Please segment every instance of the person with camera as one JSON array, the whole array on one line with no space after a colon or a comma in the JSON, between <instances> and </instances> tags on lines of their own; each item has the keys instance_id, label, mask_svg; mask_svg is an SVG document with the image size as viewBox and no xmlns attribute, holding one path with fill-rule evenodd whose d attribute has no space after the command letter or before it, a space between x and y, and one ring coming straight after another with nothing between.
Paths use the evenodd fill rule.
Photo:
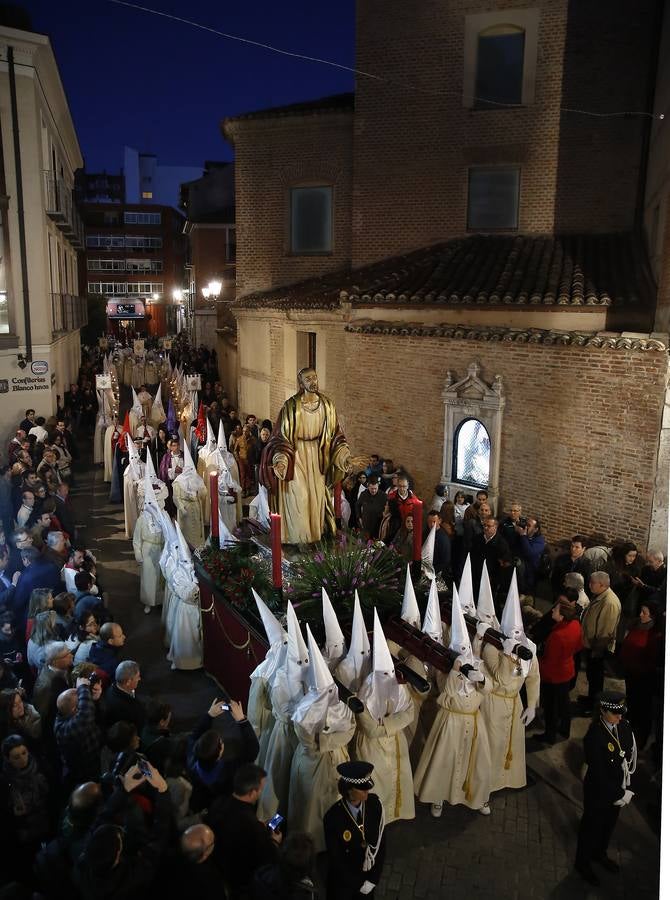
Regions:
<instances>
[{"instance_id":1,"label":"person with camera","mask_svg":"<svg viewBox=\"0 0 670 900\"><path fill-rule=\"evenodd\" d=\"M277 862L277 848L283 839L281 829L268 827L274 822L264 823L257 818L256 807L265 782L266 774L265 770L251 762L238 768L233 778L232 795L215 799L205 820L216 836L216 860L223 873L229 889L231 900L248 900L250 896L250 886L255 871L259 868Z\"/></svg>"},{"instance_id":2,"label":"person with camera","mask_svg":"<svg viewBox=\"0 0 670 900\"><path fill-rule=\"evenodd\" d=\"M167 846L171 827L171 810L167 784L158 771L146 760L137 754L128 754L119 762L114 775L115 786L112 795L107 801L75 870L74 876L81 900L133 900L155 884L160 872L162 859ZM145 811L147 828L140 835L136 829L131 836L118 822L123 820L123 813L128 807L129 802ZM135 801L135 792L142 794L141 803Z\"/></svg>"},{"instance_id":3,"label":"person with camera","mask_svg":"<svg viewBox=\"0 0 670 900\"><path fill-rule=\"evenodd\" d=\"M239 701L215 699L205 715L196 726L189 738L188 768L193 787L191 807L196 813L211 806L211 802L217 797L231 795L235 773L241 765L253 762L258 756L259 748L258 739ZM234 759L224 759L224 742L218 731L213 728L214 720L227 712L237 725L240 744L239 752Z\"/></svg>"},{"instance_id":4,"label":"person with camera","mask_svg":"<svg viewBox=\"0 0 670 900\"><path fill-rule=\"evenodd\" d=\"M96 723L95 694L99 697L101 690L101 683L94 673L89 676L76 678L76 687L62 692L57 699L57 714L54 726L54 731L61 758L64 787L68 793L77 785L87 781L97 781L100 776L100 758L101 746L100 733Z\"/></svg>"}]
</instances>

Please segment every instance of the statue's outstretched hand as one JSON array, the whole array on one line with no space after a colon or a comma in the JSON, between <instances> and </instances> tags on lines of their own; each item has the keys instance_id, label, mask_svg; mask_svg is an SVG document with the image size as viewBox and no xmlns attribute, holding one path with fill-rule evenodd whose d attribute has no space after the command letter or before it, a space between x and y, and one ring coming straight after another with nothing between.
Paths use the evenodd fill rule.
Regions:
<instances>
[{"instance_id":1,"label":"statue's outstretched hand","mask_svg":"<svg viewBox=\"0 0 670 900\"><path fill-rule=\"evenodd\" d=\"M348 471L354 470L358 471L366 469L371 464L371 457L367 455L361 455L357 456L350 456L348 463Z\"/></svg>"},{"instance_id":2,"label":"statue's outstretched hand","mask_svg":"<svg viewBox=\"0 0 670 900\"><path fill-rule=\"evenodd\" d=\"M286 477L288 466L288 460L285 454L277 453L273 458L272 465L275 475L278 479L283 481Z\"/></svg>"}]
</instances>

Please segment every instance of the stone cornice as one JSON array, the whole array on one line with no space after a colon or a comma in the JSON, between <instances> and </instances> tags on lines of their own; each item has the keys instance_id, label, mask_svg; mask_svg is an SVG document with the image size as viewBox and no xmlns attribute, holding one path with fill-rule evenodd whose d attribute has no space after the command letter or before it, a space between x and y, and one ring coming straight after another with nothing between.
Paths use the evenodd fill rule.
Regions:
<instances>
[{"instance_id":1,"label":"stone cornice","mask_svg":"<svg viewBox=\"0 0 670 900\"><path fill-rule=\"evenodd\" d=\"M418 323L397 323L374 321L355 321L345 325L345 331L352 333L383 336L412 337L443 337L452 339L502 343L537 344L548 346L562 346L591 347L600 349L668 352L669 342L667 334L651 334L620 332L592 332L502 328L446 324L442 325L422 325Z\"/></svg>"}]
</instances>

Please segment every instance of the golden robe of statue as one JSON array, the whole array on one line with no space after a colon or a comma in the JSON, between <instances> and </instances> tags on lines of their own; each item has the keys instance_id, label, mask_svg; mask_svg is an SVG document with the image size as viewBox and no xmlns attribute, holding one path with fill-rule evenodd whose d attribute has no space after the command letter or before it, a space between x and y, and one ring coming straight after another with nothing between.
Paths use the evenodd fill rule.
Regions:
<instances>
[{"instance_id":1,"label":"golden robe of statue","mask_svg":"<svg viewBox=\"0 0 670 900\"><path fill-rule=\"evenodd\" d=\"M264 451L260 468L260 480L268 489L271 511L280 513L282 517L282 543L303 544L319 541L325 532L335 533L335 521L332 494L333 485L344 477L351 467L351 456L345 437L338 423L334 404L325 396L319 393L317 375L313 369L303 369L298 376L301 390L285 402L280 412L271 437Z\"/></svg>"}]
</instances>

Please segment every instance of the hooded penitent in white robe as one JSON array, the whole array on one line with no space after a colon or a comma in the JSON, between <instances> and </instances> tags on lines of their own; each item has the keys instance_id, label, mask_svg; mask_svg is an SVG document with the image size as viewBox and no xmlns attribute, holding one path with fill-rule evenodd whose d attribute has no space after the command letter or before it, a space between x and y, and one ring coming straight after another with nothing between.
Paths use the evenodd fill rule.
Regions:
<instances>
[{"instance_id":1,"label":"hooded penitent in white robe","mask_svg":"<svg viewBox=\"0 0 670 900\"><path fill-rule=\"evenodd\" d=\"M293 715L293 723L298 741L291 765L288 816L288 828L308 834L312 837L317 854L325 849L323 818L326 812L339 799L337 766L349 759L347 747L355 732L355 720L350 710L339 698L338 691L328 667L307 625L309 659L309 691L298 704Z\"/></svg>"},{"instance_id":2,"label":"hooded penitent in white robe","mask_svg":"<svg viewBox=\"0 0 670 900\"><path fill-rule=\"evenodd\" d=\"M415 717L410 726L408 737L410 741L410 758L413 765L417 763L423 752L427 737L433 725L438 709L437 700L440 690L439 684L442 673L437 672L432 666L423 666L423 672L415 665L411 665L413 669L426 677L431 686L431 690L425 695L415 691L413 697L415 708ZM444 645L444 639L445 627L442 621L437 587L434 578L431 582L422 631L438 643Z\"/></svg>"},{"instance_id":3,"label":"hooded penitent in white robe","mask_svg":"<svg viewBox=\"0 0 670 900\"><path fill-rule=\"evenodd\" d=\"M151 424L157 429L162 423L166 421L166 415L161 398L161 385L159 384L154 401L151 408L150 419Z\"/></svg>"},{"instance_id":4,"label":"hooded penitent in white robe","mask_svg":"<svg viewBox=\"0 0 670 900\"><path fill-rule=\"evenodd\" d=\"M150 423L152 415L152 411L153 401L151 396L148 391L142 390L136 395L141 405L143 413L147 423Z\"/></svg>"},{"instance_id":5,"label":"hooded penitent in white robe","mask_svg":"<svg viewBox=\"0 0 670 900\"><path fill-rule=\"evenodd\" d=\"M199 588L188 546L177 522L176 528L180 557L171 577L171 584L173 591L170 642L167 658L172 664L172 669L189 670L201 668L203 663L200 600Z\"/></svg>"},{"instance_id":6,"label":"hooded penitent in white robe","mask_svg":"<svg viewBox=\"0 0 670 900\"><path fill-rule=\"evenodd\" d=\"M355 590L354 611L352 620L351 637L348 653L340 662L335 670L335 676L349 691L356 692L371 671L371 655L369 639L367 633L357 590Z\"/></svg>"},{"instance_id":7,"label":"hooded penitent in white robe","mask_svg":"<svg viewBox=\"0 0 670 900\"><path fill-rule=\"evenodd\" d=\"M506 787L521 788L526 786L525 725L521 718L524 711L519 693L524 682L526 686L527 709L535 711L539 702L540 678L535 646L524 634L516 578L514 572L502 616L501 629L508 639L505 643L509 651L502 652L488 644L483 645L482 658L491 677L492 691L486 698L480 711L486 723L491 752L492 780L491 790L495 791ZM532 661L521 661L511 655L511 647L516 644L522 644L533 651Z\"/></svg>"},{"instance_id":8,"label":"hooded penitent in white robe","mask_svg":"<svg viewBox=\"0 0 670 900\"><path fill-rule=\"evenodd\" d=\"M133 537L133 547L136 561L141 565L140 586L140 601L144 607L162 606L164 595L164 582L160 568L160 559L165 543L161 518L161 510L167 496L167 488L150 471L148 464L145 469L145 477L139 488L139 493L142 504L142 512L136 522Z\"/></svg>"},{"instance_id":9,"label":"hooded penitent in white robe","mask_svg":"<svg viewBox=\"0 0 670 900\"><path fill-rule=\"evenodd\" d=\"M338 621L337 616L326 590L322 586L322 612L325 630L325 644L322 653L331 672L335 671L339 664L346 654L347 650L344 635Z\"/></svg>"},{"instance_id":10,"label":"hooded penitent in white robe","mask_svg":"<svg viewBox=\"0 0 670 900\"><path fill-rule=\"evenodd\" d=\"M99 464L104 462L104 440L107 428L109 427L112 418L105 392L97 389L98 409L94 434L94 464Z\"/></svg>"},{"instance_id":11,"label":"hooded penitent in white robe","mask_svg":"<svg viewBox=\"0 0 670 900\"><path fill-rule=\"evenodd\" d=\"M309 655L293 608L290 601L287 605L287 624L288 640L285 664L276 671L271 690L272 712L275 722L266 750L266 764L267 778L258 802L257 815L261 821L266 821L278 811L286 817L288 813L291 763L298 741L292 721L292 716L298 703L307 691Z\"/></svg>"},{"instance_id":12,"label":"hooded penitent in white robe","mask_svg":"<svg viewBox=\"0 0 670 900\"><path fill-rule=\"evenodd\" d=\"M264 767L268 744L274 725L274 717L272 712L271 689L277 669L285 664L288 636L279 622L253 588L252 592L268 639L269 648L264 659L250 675L250 686L247 710L247 717L255 731L259 742L259 752L257 764Z\"/></svg>"},{"instance_id":13,"label":"hooded penitent in white robe","mask_svg":"<svg viewBox=\"0 0 670 900\"><path fill-rule=\"evenodd\" d=\"M203 546L205 538L203 518L204 514L204 505L207 492L203 481L196 472L186 441L183 448L184 456L184 467L182 473L175 478L173 484L173 498L177 511L177 520L184 536L191 545L197 548Z\"/></svg>"},{"instance_id":14,"label":"hooded penitent in white robe","mask_svg":"<svg viewBox=\"0 0 670 900\"><path fill-rule=\"evenodd\" d=\"M139 513L138 502L138 484L143 479L145 464L140 461L138 449L128 435L127 440L129 452L129 462L124 471L123 480L124 514L125 534L128 539L132 538Z\"/></svg>"},{"instance_id":15,"label":"hooded penitent in white robe","mask_svg":"<svg viewBox=\"0 0 670 900\"><path fill-rule=\"evenodd\" d=\"M356 716L357 728L352 753L356 759L374 764L375 780L375 791L383 805L386 823L401 819L413 819L415 815L413 781L407 740L404 730L412 721L414 713L413 703L407 686L398 684L391 655L377 613L375 609L374 623L373 669L357 694L365 706L364 711Z\"/></svg>"},{"instance_id":16,"label":"hooded penitent in white robe","mask_svg":"<svg viewBox=\"0 0 670 900\"><path fill-rule=\"evenodd\" d=\"M141 419L144 414L144 410L136 392L135 387L131 387L132 399L133 402L128 414L131 433L134 436Z\"/></svg>"},{"instance_id":17,"label":"hooded penitent in white robe","mask_svg":"<svg viewBox=\"0 0 670 900\"><path fill-rule=\"evenodd\" d=\"M175 525L166 511L161 510L161 522L163 530L164 544L159 563L165 584L164 599L161 614L161 620L164 631L164 643L167 648L170 644L170 633L172 625L175 598L172 587L172 575L180 560L180 556Z\"/></svg>"},{"instance_id":18,"label":"hooded penitent in white robe","mask_svg":"<svg viewBox=\"0 0 670 900\"><path fill-rule=\"evenodd\" d=\"M475 681L455 669L439 679L441 691L437 699L438 711L414 774L415 795L423 802L436 803L463 804L472 809L479 809L488 801L490 793L490 756L487 735L479 711L483 696L492 688L489 679L478 671L482 664L473 654L467 629L460 605L454 599L452 606L451 640L450 647L459 654L458 660L475 668L473 676L484 680Z\"/></svg>"},{"instance_id":19,"label":"hooded penitent in white robe","mask_svg":"<svg viewBox=\"0 0 670 900\"><path fill-rule=\"evenodd\" d=\"M242 493L240 485L240 477L238 464L234 456L228 449L222 420L219 424L217 440L217 447L222 461L227 469L236 493L235 514L236 516L235 525L242 519ZM220 477L219 491L221 495L221 479ZM224 474L224 482L228 481ZM218 467L221 474L222 468ZM221 496L220 497L220 506L221 504Z\"/></svg>"},{"instance_id":20,"label":"hooded penitent in white robe","mask_svg":"<svg viewBox=\"0 0 670 900\"><path fill-rule=\"evenodd\" d=\"M259 485L258 493L249 506L249 517L255 519L266 528L270 529L270 513L267 489L264 485Z\"/></svg>"}]
</instances>

